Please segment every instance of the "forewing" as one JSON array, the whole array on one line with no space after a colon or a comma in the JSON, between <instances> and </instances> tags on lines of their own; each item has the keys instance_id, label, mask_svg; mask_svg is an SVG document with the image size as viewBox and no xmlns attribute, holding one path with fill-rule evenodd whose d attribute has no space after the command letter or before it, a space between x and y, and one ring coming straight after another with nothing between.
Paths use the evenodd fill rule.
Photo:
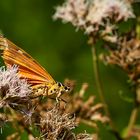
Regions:
<instances>
[{"instance_id":1,"label":"forewing","mask_svg":"<svg viewBox=\"0 0 140 140\"><path fill-rule=\"evenodd\" d=\"M26 78L32 85L41 84L45 82L55 82L54 80L48 72L38 63L28 54L25 51L18 47L10 41L7 39L1 36L0 37L0 48L2 51L2 56L7 67L8 66L17 65L19 68L19 73L21 77Z\"/></svg>"}]
</instances>

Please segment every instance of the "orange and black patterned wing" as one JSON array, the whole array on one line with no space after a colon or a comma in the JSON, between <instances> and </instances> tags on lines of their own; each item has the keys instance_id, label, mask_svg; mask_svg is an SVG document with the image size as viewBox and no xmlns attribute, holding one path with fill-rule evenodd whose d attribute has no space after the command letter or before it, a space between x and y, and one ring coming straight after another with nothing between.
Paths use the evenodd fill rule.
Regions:
<instances>
[{"instance_id":1,"label":"orange and black patterned wing","mask_svg":"<svg viewBox=\"0 0 140 140\"><path fill-rule=\"evenodd\" d=\"M55 83L54 79L51 76L45 69L41 66L28 54L25 51L18 47L10 41L7 39L1 36L0 37L0 50L2 50L2 56L7 67L11 66L16 65L19 67L19 73L21 77L26 78L29 82L31 84L34 86L34 85L46 83L46 82L51 83Z\"/></svg>"}]
</instances>

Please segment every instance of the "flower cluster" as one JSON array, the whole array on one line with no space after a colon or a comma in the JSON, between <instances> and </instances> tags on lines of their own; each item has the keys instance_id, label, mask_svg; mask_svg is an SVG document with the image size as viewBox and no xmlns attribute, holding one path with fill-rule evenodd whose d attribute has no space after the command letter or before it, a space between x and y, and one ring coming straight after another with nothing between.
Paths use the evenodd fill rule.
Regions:
<instances>
[{"instance_id":1,"label":"flower cluster","mask_svg":"<svg viewBox=\"0 0 140 140\"><path fill-rule=\"evenodd\" d=\"M34 110L36 113L36 115L32 115L31 122L31 124L27 122L31 120L28 120L25 121L21 115L22 114L17 115L16 118L15 118L22 127L25 130L29 133L29 137L28 135L29 140L34 140L32 139L41 140L41 139L48 140L56 140L60 139L67 140L93 140L93 137L90 135L86 133L82 133L76 134L73 132L71 131L74 130L77 126L76 119L75 117L71 117L71 115L63 112L62 111L58 104L56 106L50 109L42 110L42 108L43 107L39 106ZM13 140L16 138L20 138L20 134L19 133L15 133L9 136L8 135L9 140ZM38 130L38 135L32 133L32 132L30 128L31 126L35 126L31 129L35 129ZM27 113L26 115L28 117L29 117ZM11 116L8 117L11 118ZM21 131L23 131L22 128ZM95 135L94 136L95 138Z\"/></svg>"},{"instance_id":2,"label":"flower cluster","mask_svg":"<svg viewBox=\"0 0 140 140\"><path fill-rule=\"evenodd\" d=\"M5 105L9 105L13 107L15 107L19 104L25 104L23 103L28 102L28 99L32 91L30 87L25 79L20 79L20 76L18 74L18 67L16 66L12 66L14 67L9 67L6 71L5 67L1 67L0 70L0 108L4 107Z\"/></svg>"},{"instance_id":3,"label":"flower cluster","mask_svg":"<svg viewBox=\"0 0 140 140\"><path fill-rule=\"evenodd\" d=\"M27 131L29 135L27 136L31 140L35 139L37 140L41 139L48 140L56 140L60 139L67 140L93 140L92 136L86 133L75 134L75 133L71 131L76 128L78 125L76 117L71 115L71 112L67 112L65 107L59 104L62 104L60 103L56 103L50 99L49 98L47 102L42 102L41 103L40 98L37 97L32 99L33 90L25 79L21 79L19 74L18 73L18 67L15 66L11 67L6 70L5 67L1 67L0 72L0 105L2 112L0 115L0 128L2 129L7 121L12 123L16 131L17 132L7 136L8 140L20 139L20 134L19 132ZM38 135L37 135L33 133L34 129L38 130ZM96 135L96 133L95 132L94 139Z\"/></svg>"},{"instance_id":4,"label":"flower cluster","mask_svg":"<svg viewBox=\"0 0 140 140\"><path fill-rule=\"evenodd\" d=\"M109 118L102 113L103 111L103 105L100 103L95 104L95 96L91 96L85 101L84 99L88 85L87 83L84 83L81 88L80 91L73 95L72 99L67 108L66 109L67 112L71 112L73 115L74 113L77 119L77 121L85 123L87 122L91 122L90 123L93 127L97 127L95 122L100 121L98 122L105 123L109 122Z\"/></svg>"},{"instance_id":5,"label":"flower cluster","mask_svg":"<svg viewBox=\"0 0 140 140\"><path fill-rule=\"evenodd\" d=\"M123 69L127 72L129 77L132 81L136 83L140 83L140 78L139 80L140 74L140 40L135 38L128 39L127 37L121 37L116 45L114 49L109 48L109 55L106 55L104 58L105 61L110 64L114 64L117 65Z\"/></svg>"},{"instance_id":6,"label":"flower cluster","mask_svg":"<svg viewBox=\"0 0 140 140\"><path fill-rule=\"evenodd\" d=\"M59 107L56 107L48 111L42 112L41 113L42 116L40 122L40 127L42 135L48 139L62 139L60 138L69 139L74 139L74 134L70 131L76 127L75 120L75 118L70 118L68 114L66 114L62 113L59 109Z\"/></svg>"},{"instance_id":7,"label":"flower cluster","mask_svg":"<svg viewBox=\"0 0 140 140\"><path fill-rule=\"evenodd\" d=\"M116 28L115 24L121 21L125 21L129 19L129 18L133 18L135 17L133 13L133 11L131 7L131 3L129 1L125 0L67 0L62 6L58 6L56 9L56 13L54 15L54 19L61 19L65 22L70 22L79 29L80 29L84 30L86 34L91 35L89 36L94 37L96 36L101 37L106 40L108 41L115 42L117 41L117 37L114 33L114 32L116 29Z\"/></svg>"},{"instance_id":8,"label":"flower cluster","mask_svg":"<svg viewBox=\"0 0 140 140\"><path fill-rule=\"evenodd\" d=\"M95 103L95 96L89 96L87 100L85 100L85 97L86 91L88 88L88 84L86 83L84 83L79 91L73 94L71 93L67 98L67 95L63 95L62 98L66 100L68 103L67 102L66 106L64 102L61 102L59 110L64 111L64 112L71 115L71 116L75 116L75 121L76 119L77 124L83 123L89 126L95 128L93 129L98 129L97 121L98 122L102 122L100 123L105 124L109 123L110 120L109 119L105 114L104 116L103 109L103 105L100 103ZM53 102L52 100L48 100L47 103L43 104L40 105L42 109L37 110L39 111L44 110L50 108L53 106ZM74 88L75 81L71 81L67 79L66 81L65 79L65 85L72 85ZM65 105L65 110L64 108Z\"/></svg>"}]
</instances>

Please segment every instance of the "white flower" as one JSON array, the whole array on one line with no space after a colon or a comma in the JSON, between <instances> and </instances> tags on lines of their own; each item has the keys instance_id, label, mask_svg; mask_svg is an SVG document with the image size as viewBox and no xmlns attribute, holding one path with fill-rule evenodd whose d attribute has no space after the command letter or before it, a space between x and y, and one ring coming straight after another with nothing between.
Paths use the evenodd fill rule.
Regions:
<instances>
[{"instance_id":1,"label":"white flower","mask_svg":"<svg viewBox=\"0 0 140 140\"><path fill-rule=\"evenodd\" d=\"M5 67L1 67L0 70L0 96L4 97L6 100L6 98L19 97L23 98L24 97L28 97L30 95L31 91L27 82L25 79L20 79L20 76L18 74L18 68L17 66L13 66L13 67L6 68L8 69L6 71Z\"/></svg>"},{"instance_id":2,"label":"white flower","mask_svg":"<svg viewBox=\"0 0 140 140\"><path fill-rule=\"evenodd\" d=\"M95 34L94 35L94 36L103 32L105 33L106 26L110 25L113 27L112 30L116 29L115 24L120 21L126 21L130 18L134 18L135 16L132 9L131 4L128 0L67 0L62 6L58 6L56 9L56 13L55 13L53 18L56 19L62 19L63 22L71 22L76 28L84 30L85 33L91 35Z\"/></svg>"}]
</instances>

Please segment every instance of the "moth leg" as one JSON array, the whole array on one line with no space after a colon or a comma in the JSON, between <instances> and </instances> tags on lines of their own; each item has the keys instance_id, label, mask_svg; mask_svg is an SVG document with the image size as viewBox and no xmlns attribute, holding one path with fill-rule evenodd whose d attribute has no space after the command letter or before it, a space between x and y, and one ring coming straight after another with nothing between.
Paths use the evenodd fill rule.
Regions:
<instances>
[{"instance_id":1,"label":"moth leg","mask_svg":"<svg viewBox=\"0 0 140 140\"><path fill-rule=\"evenodd\" d=\"M56 97L56 102L59 103L60 99L59 97Z\"/></svg>"},{"instance_id":2,"label":"moth leg","mask_svg":"<svg viewBox=\"0 0 140 140\"><path fill-rule=\"evenodd\" d=\"M61 91L57 94L56 99L57 104L59 101L61 101L60 95L61 97Z\"/></svg>"},{"instance_id":3,"label":"moth leg","mask_svg":"<svg viewBox=\"0 0 140 140\"><path fill-rule=\"evenodd\" d=\"M43 96L47 96L46 95L48 96L48 88L46 83L43 90Z\"/></svg>"}]
</instances>

